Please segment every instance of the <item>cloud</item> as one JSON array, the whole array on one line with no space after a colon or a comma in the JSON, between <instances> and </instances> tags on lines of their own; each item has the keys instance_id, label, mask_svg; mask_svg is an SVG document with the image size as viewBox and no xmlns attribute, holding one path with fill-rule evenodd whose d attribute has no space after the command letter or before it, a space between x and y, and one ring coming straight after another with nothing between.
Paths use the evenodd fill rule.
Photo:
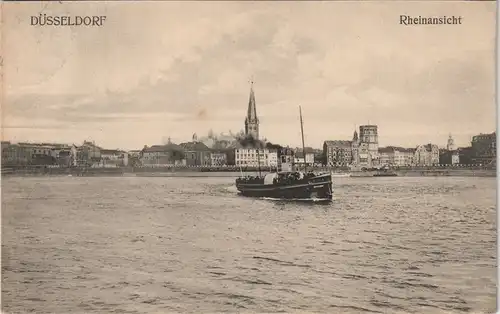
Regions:
<instances>
[{"instance_id":1,"label":"cloud","mask_svg":"<svg viewBox=\"0 0 500 314\"><path fill-rule=\"evenodd\" d=\"M11 96L9 109L12 113L31 118L42 117L64 118L73 121L83 121L88 118L94 120L100 113L104 118L110 113L124 112L129 113L151 113L163 111L189 113L197 116L201 109L206 112L215 107L220 111L232 107L237 103L243 103L248 91L248 81L252 75L261 79L258 84L270 88L276 80L283 85L287 84L286 79L293 79L296 66L296 58L294 54L281 55L273 50L272 45L275 35L279 30L279 21L271 15L258 14L253 17L252 24L259 23L259 28L244 27L233 34L225 34L208 48L197 50L198 57L191 60L177 58L154 79L145 76L134 89L124 92L111 92L92 94L66 94L62 88L58 94L24 94ZM273 101L271 96L269 101Z\"/></svg>"},{"instance_id":2,"label":"cloud","mask_svg":"<svg viewBox=\"0 0 500 314\"><path fill-rule=\"evenodd\" d=\"M302 105L306 122L315 125L307 131L317 146L324 139L351 134L354 126L369 121L380 124L381 134L404 128L405 132L415 134L436 132L429 125L438 124L444 132L458 132L466 127L470 130L494 127L494 96L493 47L494 5L485 3L452 5L441 3L423 4L318 2L232 3L193 3L161 2L136 5L109 3L97 6L81 5L77 12L73 4L49 5L51 12L106 13L110 24L100 30L32 28L25 25L23 18L37 11L38 4L30 4L9 12L20 21L7 17L6 46L6 103L3 110L7 125L26 125L13 122L23 119L41 127L49 123L108 130L108 141L123 141L114 130L125 129L132 124L141 130L135 139L146 141L159 137L152 126L180 137L214 127L237 130L242 127L248 101L249 81L253 75L262 133L269 138L277 136L283 141L295 141L298 105ZM398 15L407 12L423 14L457 14L465 16L466 26L448 27L403 27L397 24ZM7 4L9 11L15 6Z\"/></svg>"}]
</instances>

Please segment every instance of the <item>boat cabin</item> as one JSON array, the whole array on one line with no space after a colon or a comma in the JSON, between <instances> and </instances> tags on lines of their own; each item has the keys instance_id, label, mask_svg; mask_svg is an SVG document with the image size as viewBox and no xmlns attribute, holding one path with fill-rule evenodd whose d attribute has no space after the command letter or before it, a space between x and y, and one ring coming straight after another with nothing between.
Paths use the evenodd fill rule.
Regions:
<instances>
[{"instance_id":1,"label":"boat cabin","mask_svg":"<svg viewBox=\"0 0 500 314\"><path fill-rule=\"evenodd\" d=\"M295 182L315 177L315 174L311 172L306 173L297 171L284 171L286 172L271 173L267 174L264 178L264 184L276 184L280 185L287 184L291 184Z\"/></svg>"}]
</instances>

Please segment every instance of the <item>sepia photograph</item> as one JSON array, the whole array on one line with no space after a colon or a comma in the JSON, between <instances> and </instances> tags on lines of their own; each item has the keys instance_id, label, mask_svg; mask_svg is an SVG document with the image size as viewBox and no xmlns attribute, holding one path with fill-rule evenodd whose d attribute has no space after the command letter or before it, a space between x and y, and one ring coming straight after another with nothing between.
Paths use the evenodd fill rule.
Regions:
<instances>
[{"instance_id":1,"label":"sepia photograph","mask_svg":"<svg viewBox=\"0 0 500 314\"><path fill-rule=\"evenodd\" d=\"M2 87L1 126L1 313L491 313L497 312L497 269L496 22L496 1L351 1L113 1L71 2L11 1L2 3L1 62Z\"/></svg>"}]
</instances>

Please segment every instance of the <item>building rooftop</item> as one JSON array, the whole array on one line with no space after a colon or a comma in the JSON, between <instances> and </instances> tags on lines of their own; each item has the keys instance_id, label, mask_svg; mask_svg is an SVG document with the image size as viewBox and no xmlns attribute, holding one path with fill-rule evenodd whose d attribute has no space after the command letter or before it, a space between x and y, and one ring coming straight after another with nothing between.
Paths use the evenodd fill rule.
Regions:
<instances>
[{"instance_id":1,"label":"building rooftop","mask_svg":"<svg viewBox=\"0 0 500 314\"><path fill-rule=\"evenodd\" d=\"M391 153L395 151L394 147L381 147L378 149L379 153Z\"/></svg>"},{"instance_id":2,"label":"building rooftop","mask_svg":"<svg viewBox=\"0 0 500 314\"><path fill-rule=\"evenodd\" d=\"M194 141L192 142L181 143L180 146L181 147L185 150L188 151L210 151L210 148L202 142Z\"/></svg>"},{"instance_id":3,"label":"building rooftop","mask_svg":"<svg viewBox=\"0 0 500 314\"><path fill-rule=\"evenodd\" d=\"M101 152L101 154L122 154L123 152L119 150L113 149L102 149Z\"/></svg>"},{"instance_id":4,"label":"building rooftop","mask_svg":"<svg viewBox=\"0 0 500 314\"><path fill-rule=\"evenodd\" d=\"M303 152L301 151L296 151L295 153L295 157L299 158L303 158L304 156ZM312 151L308 151L306 147L306 154L314 154L314 152Z\"/></svg>"},{"instance_id":5,"label":"building rooftop","mask_svg":"<svg viewBox=\"0 0 500 314\"><path fill-rule=\"evenodd\" d=\"M143 152L149 152L149 153L153 152L157 152L176 151L183 151L183 148L177 144L169 143L170 144L162 145L154 145L150 147L147 147L143 149Z\"/></svg>"},{"instance_id":6,"label":"building rooftop","mask_svg":"<svg viewBox=\"0 0 500 314\"><path fill-rule=\"evenodd\" d=\"M311 147L305 147L305 152L308 153L314 153L315 151L315 149ZM302 147L299 147L295 149L296 152L299 153L297 152L302 152Z\"/></svg>"},{"instance_id":7,"label":"building rooftop","mask_svg":"<svg viewBox=\"0 0 500 314\"><path fill-rule=\"evenodd\" d=\"M412 148L406 148L394 146L386 146L388 147L383 147L379 148L379 152L386 152L384 153L393 152L399 151L397 152L413 152L416 150Z\"/></svg>"},{"instance_id":8,"label":"building rooftop","mask_svg":"<svg viewBox=\"0 0 500 314\"><path fill-rule=\"evenodd\" d=\"M352 143L352 141L342 140L328 140L324 142L324 145L328 146L345 147L351 147Z\"/></svg>"},{"instance_id":9,"label":"building rooftop","mask_svg":"<svg viewBox=\"0 0 500 314\"><path fill-rule=\"evenodd\" d=\"M437 149L439 152L439 148L436 144L428 143L430 144L421 145L417 146L416 150L417 149L420 147L423 147L426 151L431 152L433 149Z\"/></svg>"},{"instance_id":10,"label":"building rooftop","mask_svg":"<svg viewBox=\"0 0 500 314\"><path fill-rule=\"evenodd\" d=\"M484 134L480 133L480 134L473 136L472 139L473 142L482 140L486 139L490 140L492 139L496 139L496 132L492 132L494 133Z\"/></svg>"}]
</instances>

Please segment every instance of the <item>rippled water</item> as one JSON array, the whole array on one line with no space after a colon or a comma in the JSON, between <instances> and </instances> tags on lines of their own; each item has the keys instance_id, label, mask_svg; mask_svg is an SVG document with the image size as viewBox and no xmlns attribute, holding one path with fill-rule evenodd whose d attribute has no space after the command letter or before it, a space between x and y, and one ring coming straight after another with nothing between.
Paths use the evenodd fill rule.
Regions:
<instances>
[{"instance_id":1,"label":"rippled water","mask_svg":"<svg viewBox=\"0 0 500 314\"><path fill-rule=\"evenodd\" d=\"M307 205L237 197L231 178L109 178L53 177L49 178L9 178L2 180L2 307L5 312L66 313L252 312L300 311L333 313L392 312L495 312L496 250L495 178L335 178L335 201L329 205Z\"/></svg>"}]
</instances>

